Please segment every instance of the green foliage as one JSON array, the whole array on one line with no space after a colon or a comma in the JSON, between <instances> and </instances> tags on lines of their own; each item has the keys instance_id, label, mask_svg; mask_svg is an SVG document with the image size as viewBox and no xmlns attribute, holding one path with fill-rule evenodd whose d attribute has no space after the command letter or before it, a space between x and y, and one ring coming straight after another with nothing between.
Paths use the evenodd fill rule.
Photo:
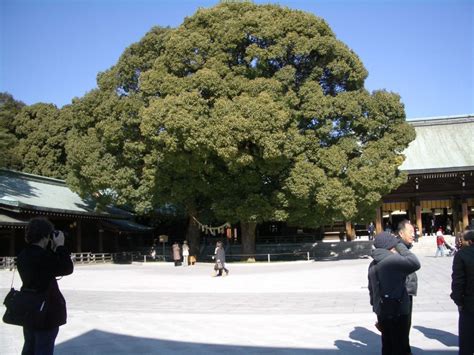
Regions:
<instances>
[{"instance_id":1,"label":"green foliage","mask_svg":"<svg viewBox=\"0 0 474 355\"><path fill-rule=\"evenodd\" d=\"M14 151L20 160L20 170L26 172L56 178L65 178L66 174L66 160L65 145L69 124L65 115L55 106L51 104L38 103L30 106L25 106L16 116L13 122L15 129L15 134L18 141Z\"/></svg>"},{"instance_id":2,"label":"green foliage","mask_svg":"<svg viewBox=\"0 0 474 355\"><path fill-rule=\"evenodd\" d=\"M13 96L7 93L0 93L0 167L4 167L17 169L19 164L19 159L15 154L14 149L17 143L17 140L15 135L13 122L15 117L25 105L25 104L14 99Z\"/></svg>"},{"instance_id":3,"label":"green foliage","mask_svg":"<svg viewBox=\"0 0 474 355\"><path fill-rule=\"evenodd\" d=\"M73 189L83 196L95 196L101 206L111 202L121 205L129 205L141 212L149 210L152 206L153 197L147 184L143 181L146 174L144 161L146 149L143 136L140 131L141 116L140 111L145 105L140 88L140 74L151 67L155 59L161 54L164 40L170 29L155 27L139 42L128 47L114 67L98 75L99 88L90 92L83 97L74 100L70 108L72 127L66 148L68 156L68 173L67 181Z\"/></svg>"},{"instance_id":4,"label":"green foliage","mask_svg":"<svg viewBox=\"0 0 474 355\"><path fill-rule=\"evenodd\" d=\"M138 173L143 165L143 156L144 148L139 130L139 110L142 105L141 100L134 94L122 97L106 91L95 90L87 94L84 98L75 100L69 109L71 117L72 128L68 136L68 142L66 148L68 156L68 183L83 196L100 196L98 203L106 204L112 202L122 205L128 204L133 205L139 203L140 196L150 196L141 192Z\"/></svg>"},{"instance_id":5,"label":"green foliage","mask_svg":"<svg viewBox=\"0 0 474 355\"><path fill-rule=\"evenodd\" d=\"M140 75L145 71L151 68L156 57L160 56L163 50L163 42L170 30L166 28L154 27L137 43L133 44L124 51L117 64L110 69L104 72L98 74L97 81L100 89L104 91L110 91L114 92L120 96L126 96L140 90L139 83Z\"/></svg>"},{"instance_id":6,"label":"green foliage","mask_svg":"<svg viewBox=\"0 0 474 355\"><path fill-rule=\"evenodd\" d=\"M356 54L336 38L325 21L310 14L274 5L256 5L250 2L227 1L209 9L200 9L176 29L153 28L143 39L126 50L114 67L98 76L99 88L74 101L70 109L73 124L67 148L70 171L68 180L82 195L99 191L104 199L131 205L140 212L168 203L183 206L188 212L224 221L260 222L271 219L285 220L304 226L316 226L334 219L354 220L369 215L383 195L399 185L404 179L397 169L403 159L401 152L414 137L413 129L406 124L403 106L398 95L384 91L369 93L363 88L367 72Z\"/></svg>"}]
</instances>

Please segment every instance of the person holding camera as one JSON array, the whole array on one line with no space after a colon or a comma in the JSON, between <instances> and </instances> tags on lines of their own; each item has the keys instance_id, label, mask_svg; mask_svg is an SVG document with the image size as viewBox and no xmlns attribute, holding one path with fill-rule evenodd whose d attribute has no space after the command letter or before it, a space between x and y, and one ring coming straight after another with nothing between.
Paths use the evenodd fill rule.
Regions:
<instances>
[{"instance_id":1,"label":"person holding camera","mask_svg":"<svg viewBox=\"0 0 474 355\"><path fill-rule=\"evenodd\" d=\"M377 317L376 327L381 331L382 348L381 355L394 355L409 354L409 342L408 319L410 308L409 296L407 291L406 280L408 275L418 270L421 266L417 257L406 248L396 248L399 243L398 239L390 233L386 232L375 235L372 254L373 260L369 266L368 275L370 302Z\"/></svg>"},{"instance_id":2,"label":"person holding camera","mask_svg":"<svg viewBox=\"0 0 474 355\"><path fill-rule=\"evenodd\" d=\"M54 354L54 345L60 326L66 323L66 302L59 289L56 277L68 275L73 272L73 265L70 254L64 245L65 238L63 232L54 230L53 224L47 218L32 218L26 228L25 240L28 246L17 256L17 268L23 284L22 289L36 290L38 292L47 292L47 300L45 324L41 329L23 327L24 341L22 355L33 354Z\"/></svg>"}]
</instances>

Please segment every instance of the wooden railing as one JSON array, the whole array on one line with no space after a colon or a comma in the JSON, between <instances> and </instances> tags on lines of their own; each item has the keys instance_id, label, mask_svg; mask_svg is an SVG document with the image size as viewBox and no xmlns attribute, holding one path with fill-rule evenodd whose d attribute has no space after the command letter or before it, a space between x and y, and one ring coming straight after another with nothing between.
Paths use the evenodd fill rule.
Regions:
<instances>
[{"instance_id":1,"label":"wooden railing","mask_svg":"<svg viewBox=\"0 0 474 355\"><path fill-rule=\"evenodd\" d=\"M109 253L72 253L71 256L72 259L75 264L81 264L102 263L108 263L113 262L113 255Z\"/></svg>"},{"instance_id":2,"label":"wooden railing","mask_svg":"<svg viewBox=\"0 0 474 355\"><path fill-rule=\"evenodd\" d=\"M5 257L0 257L0 269L8 269L13 270L14 267L16 262L16 257L9 257L3 256Z\"/></svg>"}]
</instances>

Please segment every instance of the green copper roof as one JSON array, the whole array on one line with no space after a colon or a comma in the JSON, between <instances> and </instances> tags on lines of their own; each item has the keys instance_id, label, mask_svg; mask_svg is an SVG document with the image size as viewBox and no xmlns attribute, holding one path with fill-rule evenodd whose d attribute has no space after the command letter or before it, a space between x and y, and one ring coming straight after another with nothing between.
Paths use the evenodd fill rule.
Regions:
<instances>
[{"instance_id":1,"label":"green copper roof","mask_svg":"<svg viewBox=\"0 0 474 355\"><path fill-rule=\"evenodd\" d=\"M416 135L415 140L411 142L404 152L406 158L399 170L405 171L411 174L437 172L457 171L474 170L474 115L466 115L464 116L456 116L419 120L407 121L415 127Z\"/></svg>"},{"instance_id":2,"label":"green copper roof","mask_svg":"<svg viewBox=\"0 0 474 355\"><path fill-rule=\"evenodd\" d=\"M6 208L14 210L25 209L31 209L63 213L81 214L107 217L111 218L118 217L106 212L97 212L93 203L88 202L72 191L68 188L64 181L35 175L0 169L0 205Z\"/></svg>"}]
</instances>

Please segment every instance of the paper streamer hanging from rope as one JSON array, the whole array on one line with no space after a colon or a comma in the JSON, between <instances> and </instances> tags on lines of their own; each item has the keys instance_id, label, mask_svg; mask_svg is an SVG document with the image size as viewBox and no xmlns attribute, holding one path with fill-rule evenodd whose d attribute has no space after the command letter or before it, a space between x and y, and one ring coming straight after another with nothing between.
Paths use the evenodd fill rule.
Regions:
<instances>
[{"instance_id":1,"label":"paper streamer hanging from rope","mask_svg":"<svg viewBox=\"0 0 474 355\"><path fill-rule=\"evenodd\" d=\"M219 234L224 234L225 230L225 228L229 228L232 226L228 223L225 223L222 225L214 227L212 226L206 225L200 222L193 216L192 215L193 220L197 223L201 231L204 232L208 233L214 236L218 233Z\"/></svg>"}]
</instances>

